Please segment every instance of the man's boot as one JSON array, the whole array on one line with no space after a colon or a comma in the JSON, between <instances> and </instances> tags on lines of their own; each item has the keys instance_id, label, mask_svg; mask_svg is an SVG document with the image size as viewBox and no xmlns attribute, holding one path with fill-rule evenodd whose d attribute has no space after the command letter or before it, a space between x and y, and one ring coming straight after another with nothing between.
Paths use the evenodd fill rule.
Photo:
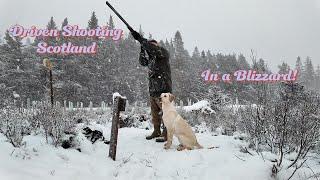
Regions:
<instances>
[{"instance_id":1,"label":"man's boot","mask_svg":"<svg viewBox=\"0 0 320 180\"><path fill-rule=\"evenodd\" d=\"M167 130L165 126L161 135L162 136L158 138L157 137L156 142L166 142L167 140Z\"/></svg>"},{"instance_id":2,"label":"man's boot","mask_svg":"<svg viewBox=\"0 0 320 180\"><path fill-rule=\"evenodd\" d=\"M157 137L160 137L161 135L160 127L154 127L154 130L152 134L146 137L147 140L150 140Z\"/></svg>"}]
</instances>

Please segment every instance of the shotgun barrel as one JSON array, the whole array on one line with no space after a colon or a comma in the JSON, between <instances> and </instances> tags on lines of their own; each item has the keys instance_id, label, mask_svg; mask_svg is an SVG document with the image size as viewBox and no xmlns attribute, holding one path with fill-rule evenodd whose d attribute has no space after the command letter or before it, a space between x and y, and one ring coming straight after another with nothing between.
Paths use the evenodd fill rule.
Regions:
<instances>
[{"instance_id":1,"label":"shotgun barrel","mask_svg":"<svg viewBox=\"0 0 320 180\"><path fill-rule=\"evenodd\" d=\"M109 7L121 20L127 27L131 32L135 31L133 29L126 21L114 8L107 0L106 3Z\"/></svg>"}]
</instances>

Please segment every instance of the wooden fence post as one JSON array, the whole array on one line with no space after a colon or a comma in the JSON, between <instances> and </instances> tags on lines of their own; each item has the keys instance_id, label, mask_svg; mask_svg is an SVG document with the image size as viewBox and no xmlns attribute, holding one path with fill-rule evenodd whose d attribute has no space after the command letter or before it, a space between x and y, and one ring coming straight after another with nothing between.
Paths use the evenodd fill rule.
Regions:
<instances>
[{"instance_id":1,"label":"wooden fence post","mask_svg":"<svg viewBox=\"0 0 320 180\"><path fill-rule=\"evenodd\" d=\"M68 101L64 100L64 111L66 111L67 107L67 102Z\"/></svg>"},{"instance_id":2,"label":"wooden fence post","mask_svg":"<svg viewBox=\"0 0 320 180\"><path fill-rule=\"evenodd\" d=\"M120 96L116 96L114 99L112 124L111 131L110 143L109 150L109 157L112 158L115 162L116 157L117 143L118 136L119 120L120 111L125 111L126 102L126 98L124 98Z\"/></svg>"},{"instance_id":3,"label":"wooden fence post","mask_svg":"<svg viewBox=\"0 0 320 180\"><path fill-rule=\"evenodd\" d=\"M52 72L53 66L50 60L45 58L43 61L43 65L46 67L49 72L49 76L50 88L50 94L51 106L53 109L54 104L54 100L53 87L53 81Z\"/></svg>"},{"instance_id":4,"label":"wooden fence post","mask_svg":"<svg viewBox=\"0 0 320 180\"><path fill-rule=\"evenodd\" d=\"M92 111L93 109L93 103L94 102L90 101L89 106L89 110Z\"/></svg>"}]
</instances>

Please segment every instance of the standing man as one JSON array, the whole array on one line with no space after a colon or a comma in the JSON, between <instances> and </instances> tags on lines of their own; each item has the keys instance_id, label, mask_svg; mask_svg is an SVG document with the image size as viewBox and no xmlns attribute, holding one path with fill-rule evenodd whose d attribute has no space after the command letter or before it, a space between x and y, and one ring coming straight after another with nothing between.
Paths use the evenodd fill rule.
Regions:
<instances>
[{"instance_id":1,"label":"standing man","mask_svg":"<svg viewBox=\"0 0 320 180\"><path fill-rule=\"evenodd\" d=\"M132 31L131 33L135 40L139 41L141 45L141 50L140 54L139 61L142 66L147 66L149 70L148 74L149 78L149 86L150 100L151 108L152 122L154 126L154 130L152 134L146 137L147 141L148 140L155 138L157 142L165 142L167 139L167 132L165 127L161 134L161 127L162 121L160 97L161 93L168 93L168 92L172 93L172 88L171 73L169 61L169 52L164 48L160 46L156 40L151 40L149 41L141 36L138 32Z\"/></svg>"}]
</instances>

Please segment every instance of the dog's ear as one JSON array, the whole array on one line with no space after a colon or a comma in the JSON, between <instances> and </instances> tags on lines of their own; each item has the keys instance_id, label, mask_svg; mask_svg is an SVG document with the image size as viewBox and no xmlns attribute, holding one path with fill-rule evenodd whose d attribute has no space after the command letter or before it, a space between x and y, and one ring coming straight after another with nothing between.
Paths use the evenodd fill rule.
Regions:
<instances>
[{"instance_id":1,"label":"dog's ear","mask_svg":"<svg viewBox=\"0 0 320 180\"><path fill-rule=\"evenodd\" d=\"M171 94L169 96L169 101L172 102L175 100L175 96Z\"/></svg>"}]
</instances>

